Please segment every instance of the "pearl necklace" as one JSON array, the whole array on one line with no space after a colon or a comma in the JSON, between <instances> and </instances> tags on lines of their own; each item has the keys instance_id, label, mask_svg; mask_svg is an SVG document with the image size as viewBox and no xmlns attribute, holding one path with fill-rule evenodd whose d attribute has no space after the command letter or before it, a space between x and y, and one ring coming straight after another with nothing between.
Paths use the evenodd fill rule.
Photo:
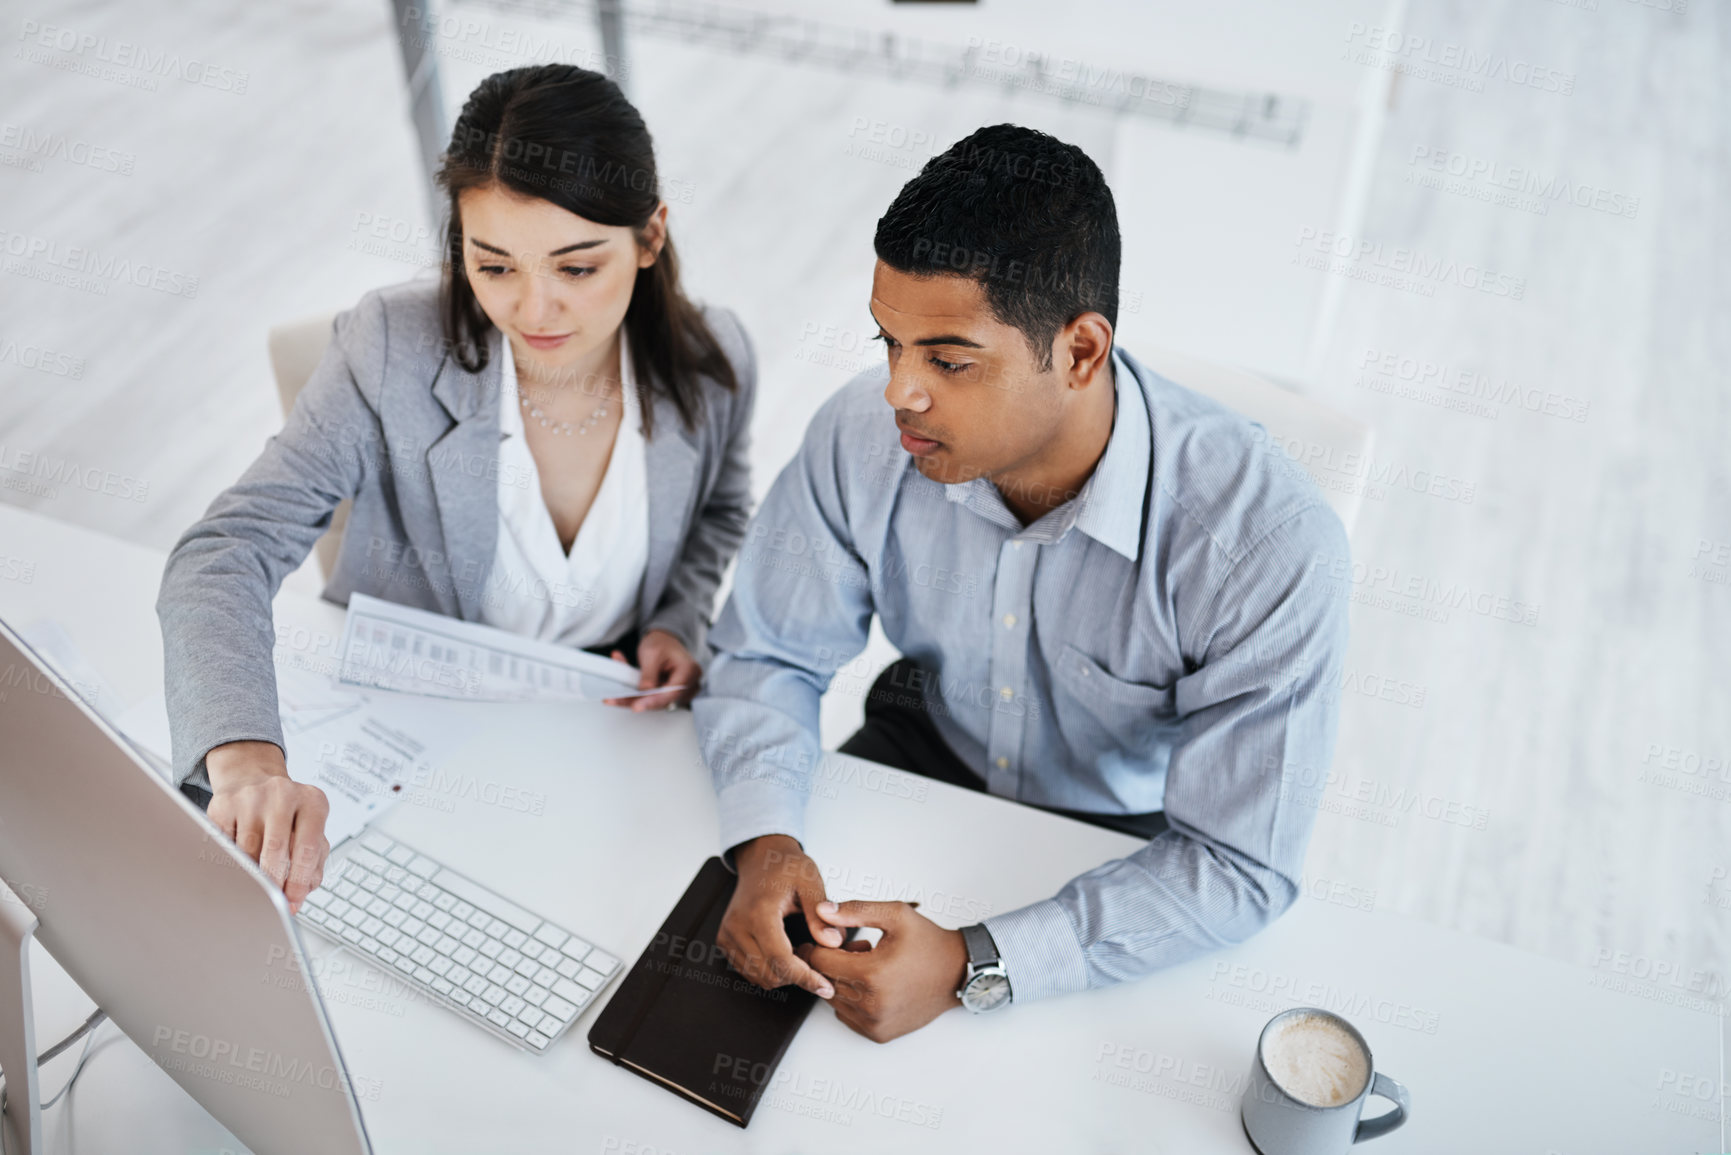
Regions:
<instances>
[{"instance_id":1,"label":"pearl necklace","mask_svg":"<svg viewBox=\"0 0 1731 1155\"><path fill-rule=\"evenodd\" d=\"M551 429L556 433L568 436L573 434L584 435L609 413L609 403L606 399L579 426L567 421L555 423L547 417L539 406L531 403L527 395L519 391L519 402L530 418L536 420L541 427Z\"/></svg>"}]
</instances>

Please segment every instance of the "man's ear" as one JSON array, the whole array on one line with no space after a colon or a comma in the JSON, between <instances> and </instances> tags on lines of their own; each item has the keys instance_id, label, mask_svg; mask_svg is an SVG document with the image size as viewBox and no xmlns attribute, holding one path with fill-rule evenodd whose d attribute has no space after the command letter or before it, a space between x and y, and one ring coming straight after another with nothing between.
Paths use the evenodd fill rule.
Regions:
<instances>
[{"instance_id":1,"label":"man's ear","mask_svg":"<svg viewBox=\"0 0 1731 1155\"><path fill-rule=\"evenodd\" d=\"M1113 326L1102 314L1090 311L1079 315L1061 330L1055 342L1055 361L1059 367L1067 366L1066 385L1073 388L1083 388L1090 384L1109 362L1113 338Z\"/></svg>"}]
</instances>

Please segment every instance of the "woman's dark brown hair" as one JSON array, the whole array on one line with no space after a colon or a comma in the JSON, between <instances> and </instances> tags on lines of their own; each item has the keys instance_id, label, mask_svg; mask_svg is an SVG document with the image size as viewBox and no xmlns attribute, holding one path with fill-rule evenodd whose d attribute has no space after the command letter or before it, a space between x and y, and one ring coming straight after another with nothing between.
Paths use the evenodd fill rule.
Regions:
<instances>
[{"instance_id":1,"label":"woman's dark brown hair","mask_svg":"<svg viewBox=\"0 0 1731 1155\"><path fill-rule=\"evenodd\" d=\"M449 194L449 217L445 227L441 309L445 339L461 366L475 374L488 362L487 334L492 325L475 297L464 263L459 194L466 189L496 187L545 200L600 225L629 227L640 234L661 201L652 141L643 119L614 82L599 73L556 62L495 73L481 82L465 102L436 180ZM645 435L652 434L652 392L669 396L687 429L694 429L704 408L699 378L707 374L729 390L738 389L733 369L697 307L681 292L675 248L667 237L654 264L639 269L623 325L632 361L638 368Z\"/></svg>"}]
</instances>

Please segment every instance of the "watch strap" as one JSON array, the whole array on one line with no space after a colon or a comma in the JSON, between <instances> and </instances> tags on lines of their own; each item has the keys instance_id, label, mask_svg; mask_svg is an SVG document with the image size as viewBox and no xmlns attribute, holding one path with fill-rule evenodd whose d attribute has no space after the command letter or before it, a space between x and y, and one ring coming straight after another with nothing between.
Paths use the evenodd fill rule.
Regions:
<instances>
[{"instance_id":1,"label":"watch strap","mask_svg":"<svg viewBox=\"0 0 1731 1155\"><path fill-rule=\"evenodd\" d=\"M1000 959L995 943L988 929L982 923L960 928L967 951L970 971L998 964Z\"/></svg>"}]
</instances>

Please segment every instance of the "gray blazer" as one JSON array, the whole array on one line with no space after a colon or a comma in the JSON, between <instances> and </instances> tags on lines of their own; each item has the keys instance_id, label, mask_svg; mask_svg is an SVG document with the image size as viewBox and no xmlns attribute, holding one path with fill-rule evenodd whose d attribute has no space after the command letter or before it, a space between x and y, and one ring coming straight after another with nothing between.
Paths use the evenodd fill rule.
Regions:
<instances>
[{"instance_id":1,"label":"gray blazer","mask_svg":"<svg viewBox=\"0 0 1731 1155\"><path fill-rule=\"evenodd\" d=\"M174 778L209 788L203 757L214 746L243 739L283 743L274 676L272 600L284 577L300 566L344 498L353 504L324 597L343 605L355 591L471 621L477 620L498 537L498 416L502 333L490 330L490 358L482 374L470 374L447 351L439 319L437 281L417 280L369 292L334 320L333 338L279 434L269 439L262 454L180 539L169 557L157 605L163 636ZM745 531L750 511L748 449L756 370L751 344L733 313L710 307L704 314L734 367L741 389L732 393L706 378L704 417L695 433L685 429L670 399L654 396L654 435L646 443L650 551L637 603L637 628L668 630L705 666L715 590Z\"/></svg>"}]
</instances>

